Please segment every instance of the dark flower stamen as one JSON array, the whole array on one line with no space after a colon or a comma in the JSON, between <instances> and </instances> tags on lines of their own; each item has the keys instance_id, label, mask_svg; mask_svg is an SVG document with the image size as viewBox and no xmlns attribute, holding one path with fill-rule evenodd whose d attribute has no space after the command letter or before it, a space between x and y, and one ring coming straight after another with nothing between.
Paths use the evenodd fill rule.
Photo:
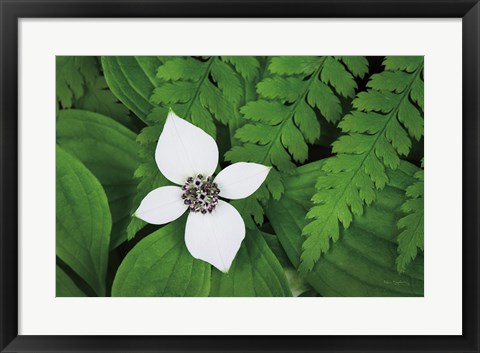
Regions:
<instances>
[{"instance_id":1,"label":"dark flower stamen","mask_svg":"<svg viewBox=\"0 0 480 353\"><path fill-rule=\"evenodd\" d=\"M218 195L220 192L216 183L212 183L213 179L211 176L205 177L200 174L195 177L189 177L186 182L182 187L183 192L182 197L186 205L188 205L191 212L201 212L202 214L211 213L215 208L218 203Z\"/></svg>"}]
</instances>

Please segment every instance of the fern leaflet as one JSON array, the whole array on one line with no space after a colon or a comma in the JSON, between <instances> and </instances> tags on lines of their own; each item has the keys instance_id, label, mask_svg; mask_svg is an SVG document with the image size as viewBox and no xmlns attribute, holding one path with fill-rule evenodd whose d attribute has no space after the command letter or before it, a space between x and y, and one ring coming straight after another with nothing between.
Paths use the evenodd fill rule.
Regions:
<instances>
[{"instance_id":1,"label":"fern leaflet","mask_svg":"<svg viewBox=\"0 0 480 353\"><path fill-rule=\"evenodd\" d=\"M259 76L260 64L259 60L255 57L249 56L221 56L222 60L233 65L236 71L247 81L252 81Z\"/></svg>"},{"instance_id":2,"label":"fern leaflet","mask_svg":"<svg viewBox=\"0 0 480 353\"><path fill-rule=\"evenodd\" d=\"M396 260L398 273L403 273L410 262L416 258L418 249L423 251L424 237L424 171L422 170L415 174L416 181L406 189L406 193L407 199L401 207L401 209L406 215L398 221L398 226L402 231L398 237L398 256Z\"/></svg>"}]
</instances>

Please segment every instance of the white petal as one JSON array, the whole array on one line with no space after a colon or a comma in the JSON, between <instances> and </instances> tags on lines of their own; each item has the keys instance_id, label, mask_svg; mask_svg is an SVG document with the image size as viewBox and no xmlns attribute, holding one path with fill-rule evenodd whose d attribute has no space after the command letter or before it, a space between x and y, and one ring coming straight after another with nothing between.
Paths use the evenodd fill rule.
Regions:
<instances>
[{"instance_id":1,"label":"white petal","mask_svg":"<svg viewBox=\"0 0 480 353\"><path fill-rule=\"evenodd\" d=\"M187 248L193 257L203 260L211 264L224 273L228 271L240 247L241 243L245 236L245 225L242 218L236 209L228 203L220 200L218 204L211 214L190 213L187 219L185 234L185 240Z\"/></svg>"},{"instance_id":2,"label":"white petal","mask_svg":"<svg viewBox=\"0 0 480 353\"><path fill-rule=\"evenodd\" d=\"M148 223L158 225L170 222L180 217L184 213L188 206L186 205L181 197L183 192L181 188L176 186L166 186L155 189L145 196L135 214L135 216L143 220Z\"/></svg>"},{"instance_id":3,"label":"white petal","mask_svg":"<svg viewBox=\"0 0 480 353\"><path fill-rule=\"evenodd\" d=\"M249 196L255 192L262 184L265 180L271 168L260 164L254 163L239 162L229 166L221 171L215 179L216 182L220 191L220 196L230 199L241 199Z\"/></svg>"},{"instance_id":4,"label":"white petal","mask_svg":"<svg viewBox=\"0 0 480 353\"><path fill-rule=\"evenodd\" d=\"M172 111L170 111L156 147L155 158L158 166L161 172L166 178L175 183L180 185L184 184L187 178L199 174L210 176L214 173L218 163L218 148L214 139L204 131L190 123L180 118Z\"/></svg>"}]
</instances>

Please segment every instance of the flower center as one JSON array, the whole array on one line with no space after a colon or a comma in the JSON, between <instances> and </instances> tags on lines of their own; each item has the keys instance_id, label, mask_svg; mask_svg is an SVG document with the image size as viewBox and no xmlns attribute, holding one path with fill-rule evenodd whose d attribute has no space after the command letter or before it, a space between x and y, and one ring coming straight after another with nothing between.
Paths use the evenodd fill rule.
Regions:
<instances>
[{"instance_id":1,"label":"flower center","mask_svg":"<svg viewBox=\"0 0 480 353\"><path fill-rule=\"evenodd\" d=\"M211 213L215 208L218 203L218 195L220 191L217 186L217 184L213 182L213 178L209 176L205 177L200 174L194 177L189 177L182 187L183 192L182 197L186 205L188 205L191 212L201 212L202 214Z\"/></svg>"}]
</instances>

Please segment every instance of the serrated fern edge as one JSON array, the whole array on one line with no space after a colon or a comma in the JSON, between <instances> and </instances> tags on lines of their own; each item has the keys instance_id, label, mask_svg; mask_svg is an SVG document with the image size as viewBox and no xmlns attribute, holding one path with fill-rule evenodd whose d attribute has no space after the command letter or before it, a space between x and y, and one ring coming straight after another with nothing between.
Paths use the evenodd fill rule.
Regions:
<instances>
[{"instance_id":1,"label":"serrated fern edge","mask_svg":"<svg viewBox=\"0 0 480 353\"><path fill-rule=\"evenodd\" d=\"M369 150L365 153L363 158L354 170L350 179L350 183L345 184L340 196L336 198L335 203L328 216L323 218L323 224L318 224L319 219L315 214L315 210L319 210L319 206L326 205L322 200L322 193L326 190L332 190L332 188L324 189L322 185L322 179L326 176L322 176L317 180L316 188L320 190L313 196L312 200L316 206L312 207L306 217L314 220L304 227L302 233L306 238L302 246L301 262L299 268L300 271L305 273L313 269L314 265L320 258L322 253L326 253L330 247L330 240L336 242L339 238L339 221L343 223L344 228L348 228L353 218L352 214L359 216L363 214L363 204L369 205L375 198L370 200L365 197L361 197L360 207L352 205L352 201L344 200L344 204L339 206L339 202L345 195L348 189L356 188L359 193L358 184L355 180L362 169L365 174L369 174L365 169L365 162L370 155L375 151L376 144L385 131L392 120L397 119L398 110L404 99L408 99L411 93L412 86L423 70L423 62L412 75L412 79L407 88L403 91L403 95L395 107L388 114L383 127L377 134ZM338 168L329 169L328 161L323 168L327 178L330 177L335 178L339 172ZM372 179L372 190L376 189L382 190L386 183L378 183ZM338 160L342 154L339 154L331 160ZM382 164L383 169L384 167L395 169L394 167ZM340 172L352 172L344 169L340 169ZM337 213L332 221L332 217L336 210ZM353 158L361 156L350 154ZM374 159L379 160L377 156L373 156ZM325 229L330 226L330 231ZM346 153L343 155L350 155Z\"/></svg>"}]
</instances>

